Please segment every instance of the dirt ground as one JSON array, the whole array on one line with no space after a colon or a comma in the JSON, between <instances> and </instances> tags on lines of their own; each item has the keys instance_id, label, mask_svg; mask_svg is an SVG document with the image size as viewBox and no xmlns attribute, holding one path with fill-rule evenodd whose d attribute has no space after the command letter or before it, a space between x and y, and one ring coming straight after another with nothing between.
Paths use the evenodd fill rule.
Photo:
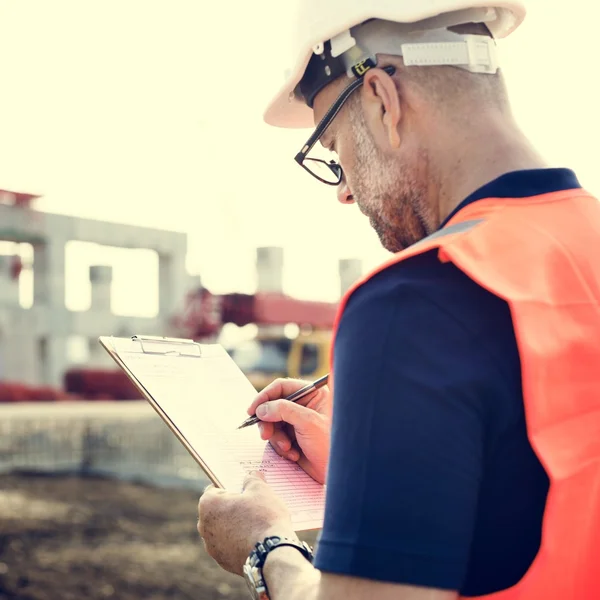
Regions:
<instances>
[{"instance_id":1,"label":"dirt ground","mask_svg":"<svg viewBox=\"0 0 600 600\"><path fill-rule=\"evenodd\" d=\"M0 600L178 600L245 599L249 597L243 579L223 572L204 551L195 530L198 494L191 491L163 489L108 479L34 475L0 475ZM314 533L304 538L314 544Z\"/></svg>"}]
</instances>

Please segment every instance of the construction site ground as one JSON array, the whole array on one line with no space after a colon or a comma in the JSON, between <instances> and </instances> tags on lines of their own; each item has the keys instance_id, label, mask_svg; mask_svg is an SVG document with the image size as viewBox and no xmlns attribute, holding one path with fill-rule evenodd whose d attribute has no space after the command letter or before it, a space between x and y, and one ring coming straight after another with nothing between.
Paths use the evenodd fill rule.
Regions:
<instances>
[{"instance_id":1,"label":"construction site ground","mask_svg":"<svg viewBox=\"0 0 600 600\"><path fill-rule=\"evenodd\" d=\"M198 494L192 491L159 488L111 479L34 474L0 475L0 600L203 600L222 599L241 600L249 597L244 581L239 577L226 573L205 553L195 528ZM311 532L303 538L314 544L316 534Z\"/></svg>"}]
</instances>

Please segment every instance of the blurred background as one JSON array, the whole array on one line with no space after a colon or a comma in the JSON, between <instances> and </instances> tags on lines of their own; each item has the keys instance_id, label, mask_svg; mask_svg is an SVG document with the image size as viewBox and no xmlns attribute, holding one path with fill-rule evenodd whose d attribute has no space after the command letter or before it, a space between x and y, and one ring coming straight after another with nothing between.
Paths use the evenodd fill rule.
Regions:
<instances>
[{"instance_id":1,"label":"blurred background","mask_svg":"<svg viewBox=\"0 0 600 600\"><path fill-rule=\"evenodd\" d=\"M331 328L340 294L387 255L358 209L337 204L335 192L305 174L292 160L309 132L272 129L262 123L262 110L282 82L290 54L287 44L296 2L202 3L192 0L0 1L0 377L0 598L198 598L245 597L244 583L221 572L200 549L195 534L195 503L207 479L99 346L97 336L166 335L224 344L258 390L278 375L313 379L327 372ZM581 0L562 6L531 0L529 16L520 30L500 45L502 63L518 121L552 165L573 168L588 191L600 195L596 145L599 136L596 25L599 9Z\"/></svg>"}]
</instances>

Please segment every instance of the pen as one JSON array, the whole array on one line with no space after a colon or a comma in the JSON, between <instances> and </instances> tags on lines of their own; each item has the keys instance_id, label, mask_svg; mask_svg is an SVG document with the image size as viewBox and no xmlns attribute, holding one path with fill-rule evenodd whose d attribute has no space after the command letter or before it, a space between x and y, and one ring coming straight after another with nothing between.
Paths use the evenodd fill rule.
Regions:
<instances>
[{"instance_id":1,"label":"pen","mask_svg":"<svg viewBox=\"0 0 600 600\"><path fill-rule=\"evenodd\" d=\"M327 384L329 375L328 374L301 388L284 399L288 401L296 402L314 391L319 389ZM245 420L237 429L240 429L259 423L260 419L256 416L252 416Z\"/></svg>"}]
</instances>

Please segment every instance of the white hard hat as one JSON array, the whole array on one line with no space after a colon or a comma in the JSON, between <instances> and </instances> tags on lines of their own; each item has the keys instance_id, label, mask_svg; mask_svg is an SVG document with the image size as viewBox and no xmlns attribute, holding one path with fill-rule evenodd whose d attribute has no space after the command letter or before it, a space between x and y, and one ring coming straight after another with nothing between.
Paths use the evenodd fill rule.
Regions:
<instances>
[{"instance_id":1,"label":"white hard hat","mask_svg":"<svg viewBox=\"0 0 600 600\"><path fill-rule=\"evenodd\" d=\"M367 70L362 65L374 66L377 53L403 56L407 65L453 65L474 72L495 73L497 69L494 39L481 36L458 35L449 31L448 27L469 23L484 23L494 38L506 37L520 25L527 13L522 0L299 0L300 7L295 26L293 67L286 73L286 82L266 110L264 118L269 125L288 128L313 127L312 99L325 85L345 72L351 77L360 75ZM298 89L306 73L313 81L309 96ZM318 74L308 72L314 63Z\"/></svg>"}]
</instances>

